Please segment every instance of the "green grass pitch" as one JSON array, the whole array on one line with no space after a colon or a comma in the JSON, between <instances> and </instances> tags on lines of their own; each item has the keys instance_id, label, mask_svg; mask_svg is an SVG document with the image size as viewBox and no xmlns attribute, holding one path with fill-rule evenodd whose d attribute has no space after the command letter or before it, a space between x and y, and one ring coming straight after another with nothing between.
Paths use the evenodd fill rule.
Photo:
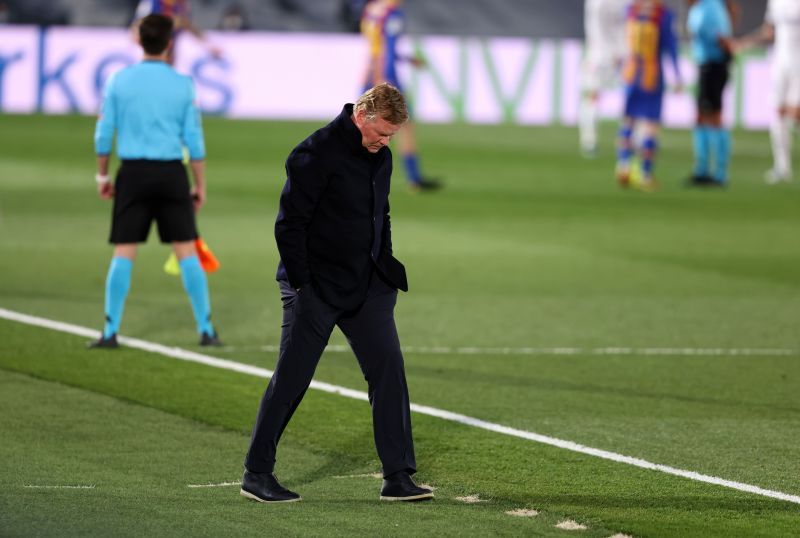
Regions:
<instances>
[{"instance_id":1,"label":"green grass pitch","mask_svg":"<svg viewBox=\"0 0 800 538\"><path fill-rule=\"evenodd\" d=\"M608 124L598 160L580 159L574 129L503 126L420 126L423 168L443 177L447 188L437 195L411 195L405 188L402 169L396 170L391 201L395 252L408 268L411 293L401 295L396 312L413 402L654 462L800 496L800 188L795 184L767 187L760 178L771 162L765 133L735 132L731 185L726 191L696 191L682 186L692 164L689 133L665 131L656 173L663 187L655 194L622 191L613 183L613 125ZM276 471L283 482L303 495L302 503L268 507L240 498L237 486L189 487L237 482L264 380L132 349L89 353L81 338L0 319L0 535L7 536L264 536L487 536L790 536L800 534L800 505L634 467L416 414L414 424L420 481L436 486L436 501L411 505L381 503L368 406L364 402L310 390L284 437ZM0 121L0 308L95 328L101 325L110 205L95 194L91 117L1 116ZM277 254L272 233L286 154L319 123L250 122L207 119L209 202L198 219L202 233L224 266L210 280L214 318L228 347L210 352L216 356L272 369L279 337L280 303L274 276ZM136 261L122 334L197 351L190 308L179 281L161 270L168 253L153 234ZM331 352L324 355L315 378L359 390L366 386L350 352ZM572 532L554 526L567 518L588 528ZM526 519L505 514L521 507L540 512ZM456 498L477 495L483 502L468 505ZM346 344L337 332L330 344Z\"/></svg>"}]
</instances>

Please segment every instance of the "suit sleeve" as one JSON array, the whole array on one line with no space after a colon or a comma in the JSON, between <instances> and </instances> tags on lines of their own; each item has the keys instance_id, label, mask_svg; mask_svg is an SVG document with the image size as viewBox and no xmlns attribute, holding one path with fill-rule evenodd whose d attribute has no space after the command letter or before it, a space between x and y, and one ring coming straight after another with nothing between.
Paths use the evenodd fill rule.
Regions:
<instances>
[{"instance_id":1,"label":"suit sleeve","mask_svg":"<svg viewBox=\"0 0 800 538\"><path fill-rule=\"evenodd\" d=\"M392 255L393 253L391 234L390 207L388 193L388 192L383 212L383 222L381 242L381 250L388 255ZM390 152L387 152L388 156L387 158L388 162L386 166L389 179L387 181L388 185L391 185L392 163L392 156Z\"/></svg>"},{"instance_id":2,"label":"suit sleeve","mask_svg":"<svg viewBox=\"0 0 800 538\"><path fill-rule=\"evenodd\" d=\"M309 265L307 245L308 230L315 210L327 185L327 179L319 158L308 148L297 148L288 158L286 164L287 179L280 198L279 211L275 226L275 236L279 252L291 285L295 288L300 288L311 282L311 273Z\"/></svg>"}]
</instances>

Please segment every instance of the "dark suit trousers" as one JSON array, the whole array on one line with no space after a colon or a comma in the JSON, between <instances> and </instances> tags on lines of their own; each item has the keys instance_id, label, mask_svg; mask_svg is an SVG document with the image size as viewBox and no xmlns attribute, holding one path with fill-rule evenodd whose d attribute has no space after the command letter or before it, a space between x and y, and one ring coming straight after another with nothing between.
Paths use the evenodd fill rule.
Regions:
<instances>
[{"instance_id":1,"label":"dark suit trousers","mask_svg":"<svg viewBox=\"0 0 800 538\"><path fill-rule=\"evenodd\" d=\"M401 470L414 473L416 469L411 427L409 401L403 360L393 314L398 291L386 284L377 274L373 273L366 300L357 311L345 312L322 301L310 284L296 292L287 281L279 281L283 306L283 321L279 356L275 372L263 396L244 466L252 472L272 472L275 464L277 445L284 430L309 386L320 358L335 326L339 326L348 340L368 384L368 391L373 417L374 440L385 476Z\"/></svg>"}]
</instances>

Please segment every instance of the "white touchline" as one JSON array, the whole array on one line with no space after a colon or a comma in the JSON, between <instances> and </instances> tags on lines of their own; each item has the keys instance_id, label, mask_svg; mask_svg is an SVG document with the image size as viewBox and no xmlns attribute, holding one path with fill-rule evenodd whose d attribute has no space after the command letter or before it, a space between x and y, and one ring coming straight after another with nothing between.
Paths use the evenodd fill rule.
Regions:
<instances>
[{"instance_id":1,"label":"white touchline","mask_svg":"<svg viewBox=\"0 0 800 538\"><path fill-rule=\"evenodd\" d=\"M654 463L645 460L587 446L570 441L555 438L486 421L449 411L412 403L411 411L474 427L613 461L669 474L754 494L800 504L800 496L762 488L752 485ZM176 347L171 347L130 337L119 337L119 342L126 346L151 352L177 359L264 378L269 378L274 374L271 370L194 352ZM95 339L99 336L99 332L88 328L20 313L0 308L0 318ZM368 393L318 381L312 381L310 388L359 400L368 401Z\"/></svg>"},{"instance_id":2,"label":"white touchline","mask_svg":"<svg viewBox=\"0 0 800 538\"><path fill-rule=\"evenodd\" d=\"M236 481L234 482L226 482L214 484L192 484L186 486L189 488L206 488L221 487L238 486L242 485L240 481Z\"/></svg>"},{"instance_id":3,"label":"white touchline","mask_svg":"<svg viewBox=\"0 0 800 538\"><path fill-rule=\"evenodd\" d=\"M655 347L650 348L624 347L609 347L591 348L569 347L470 347L429 346L402 346L402 352L410 354L443 355L530 355L534 356L611 355L681 356L793 356L800 355L800 350L785 348L713 348ZM272 344L262 346L226 346L220 349L227 352L251 351L278 352L280 347ZM342 353L350 353L351 349L348 345L332 344L325 348L325 352Z\"/></svg>"},{"instance_id":4,"label":"white touchline","mask_svg":"<svg viewBox=\"0 0 800 538\"><path fill-rule=\"evenodd\" d=\"M24 488L35 489L95 489L95 485L25 485Z\"/></svg>"}]
</instances>

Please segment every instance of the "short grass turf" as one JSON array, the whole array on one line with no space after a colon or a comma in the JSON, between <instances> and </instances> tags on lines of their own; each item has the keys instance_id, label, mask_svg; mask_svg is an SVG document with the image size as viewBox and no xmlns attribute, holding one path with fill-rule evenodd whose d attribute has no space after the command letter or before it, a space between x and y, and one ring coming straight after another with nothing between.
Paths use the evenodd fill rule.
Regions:
<instances>
[{"instance_id":1,"label":"short grass turf","mask_svg":"<svg viewBox=\"0 0 800 538\"><path fill-rule=\"evenodd\" d=\"M557 128L421 126L422 165L445 178L446 190L431 197L407 194L398 169L392 199L395 251L408 267L412 291L400 298L397 317L404 346L577 347L586 351L572 356L406 353L409 384L414 401L628 455L800 495L800 340L796 329L800 316L800 243L797 238L799 190L795 185L765 186L760 178L770 163L766 134L736 132L731 187L724 191L692 191L681 184L691 165L690 134L671 130L664 134L658 172L663 188L653 196L618 190L613 182L613 128L609 124L599 160L577 158L574 130ZM684 536L785 536L800 529L799 506L633 468L419 416L414 421L421 480L438 485L438 500L425 506L377 508L377 479L333 479L377 471L366 404L309 392L281 447L279 475L306 497L300 508L285 509L279 518L260 515L262 507L238 498L234 489L188 490L186 483L236 480L264 380L186 364L132 350L97 355L83 350L81 339L0 320L0 367L51 381L47 384L18 374L4 374L3 456L0 520L2 534L107 534L113 518L99 508L111 494L125 496L124 532L132 534L217 534L234 520L237 533L264 532L265 516L285 534L569 534L552 526L568 517L588 525L587 535ZM99 328L104 279L110 251L105 243L110 207L94 195L90 118L2 116L0 130L0 307ZM278 342L280 306L273 273L277 259L272 232L286 153L317 124L208 121L209 201L200 218L201 231L224 264L211 280L215 319L228 346L214 354L271 369L276 356L260 349ZM122 333L187 348L195 342L189 307L178 280L160 271L168 251L152 239L137 261ZM364 382L350 353L328 353L320 364L316 378L363 390ZM24 489L48 467L61 484L74 482L91 467L95 490ZM647 355L641 348L721 348L720 355ZM141 451L124 447L148 439L150 472L135 464ZM537 519L510 518L503 511L523 507L540 509ZM84 428L75 424L88 406L106 410ZM489 503L462 506L452 497L477 493ZM782 349L786 355L735 354L742 349ZM598 356L592 348L631 348Z\"/></svg>"}]
</instances>

